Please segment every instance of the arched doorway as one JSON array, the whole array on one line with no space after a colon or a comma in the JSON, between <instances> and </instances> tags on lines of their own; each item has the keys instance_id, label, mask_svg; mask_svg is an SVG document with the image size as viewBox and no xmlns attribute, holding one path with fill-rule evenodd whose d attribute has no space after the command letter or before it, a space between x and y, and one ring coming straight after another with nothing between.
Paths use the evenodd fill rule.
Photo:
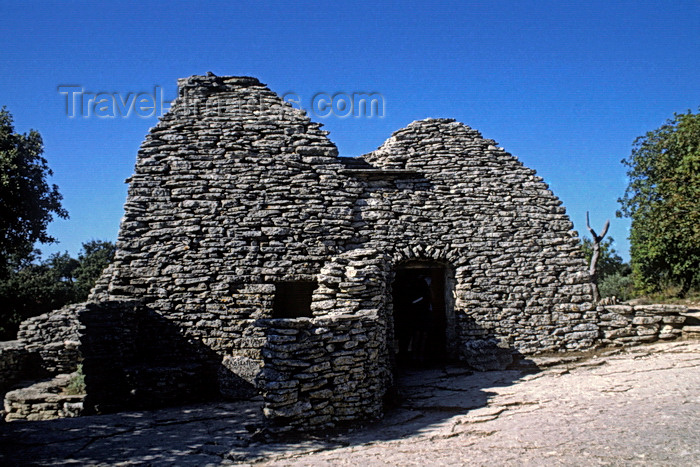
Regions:
<instances>
[{"instance_id":1,"label":"arched doorway","mask_svg":"<svg viewBox=\"0 0 700 467\"><path fill-rule=\"evenodd\" d=\"M453 355L452 346L455 336L453 304L454 276L451 269L443 264L432 262L412 261L401 264L396 270L392 286L395 360L399 367L429 367L442 365Z\"/></svg>"}]
</instances>

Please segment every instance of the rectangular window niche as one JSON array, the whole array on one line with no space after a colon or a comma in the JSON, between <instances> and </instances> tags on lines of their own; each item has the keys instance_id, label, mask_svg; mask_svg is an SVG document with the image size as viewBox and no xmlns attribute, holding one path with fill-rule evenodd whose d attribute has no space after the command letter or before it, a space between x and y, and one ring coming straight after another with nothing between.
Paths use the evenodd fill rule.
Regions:
<instances>
[{"instance_id":1,"label":"rectangular window niche","mask_svg":"<svg viewBox=\"0 0 700 467\"><path fill-rule=\"evenodd\" d=\"M290 281L288 282L280 282L275 284L276 289L273 304L272 318L289 318L312 317L311 307L313 291L318 287L316 281Z\"/></svg>"}]
</instances>

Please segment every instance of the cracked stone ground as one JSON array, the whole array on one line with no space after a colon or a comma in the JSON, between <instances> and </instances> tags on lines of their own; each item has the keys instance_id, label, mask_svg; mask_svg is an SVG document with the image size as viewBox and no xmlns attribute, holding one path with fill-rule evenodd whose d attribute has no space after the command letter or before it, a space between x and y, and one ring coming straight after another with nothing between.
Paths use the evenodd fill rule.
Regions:
<instances>
[{"instance_id":1,"label":"cracked stone ground","mask_svg":"<svg viewBox=\"0 0 700 467\"><path fill-rule=\"evenodd\" d=\"M267 465L535 465L700 465L700 341L683 341L610 351L578 361L568 357L534 359L542 369L534 374L516 370L470 373L457 368L412 372L402 376L398 403L380 423L320 438L264 444L253 440L251 434L261 423L259 403L227 403L40 422L13 422L0 425L0 464L7 465L39 464L160 465L254 464Z\"/></svg>"}]
</instances>

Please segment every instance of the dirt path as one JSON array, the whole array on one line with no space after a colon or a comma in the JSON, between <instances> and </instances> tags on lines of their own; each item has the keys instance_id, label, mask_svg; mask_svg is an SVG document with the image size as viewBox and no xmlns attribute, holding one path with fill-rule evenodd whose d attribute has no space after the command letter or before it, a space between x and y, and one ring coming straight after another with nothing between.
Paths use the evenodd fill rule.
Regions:
<instances>
[{"instance_id":1,"label":"dirt path","mask_svg":"<svg viewBox=\"0 0 700 467\"><path fill-rule=\"evenodd\" d=\"M643 464L650 465L700 465L700 346L696 343L685 342L677 344L658 344L572 365L558 366L534 375L526 376L513 385L485 387L481 390L490 393L487 406L447 418L401 439L364 444L270 462L266 465L615 465ZM463 378L436 391L438 398L444 401ZM434 399L421 405L439 403Z\"/></svg>"},{"instance_id":2,"label":"dirt path","mask_svg":"<svg viewBox=\"0 0 700 467\"><path fill-rule=\"evenodd\" d=\"M252 430L260 421L258 407L250 404L217 404L165 410L45 422L8 423L0 427L0 463L21 464L32 462L48 465L65 463L139 465L198 465L232 463L271 465L534 465L700 465L700 341L685 341L640 347L576 362L561 362L532 375L513 370L470 374L458 369L438 370L409 374L403 380L402 403L378 424L322 439L285 443L265 444L252 441L247 426ZM546 366L555 362L542 359L538 363Z\"/></svg>"}]
</instances>

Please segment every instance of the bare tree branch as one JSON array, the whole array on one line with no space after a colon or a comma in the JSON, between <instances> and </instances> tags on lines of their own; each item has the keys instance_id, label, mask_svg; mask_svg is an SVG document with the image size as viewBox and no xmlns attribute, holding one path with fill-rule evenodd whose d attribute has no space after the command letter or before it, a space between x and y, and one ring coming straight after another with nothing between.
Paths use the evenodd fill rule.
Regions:
<instances>
[{"instance_id":1,"label":"bare tree branch","mask_svg":"<svg viewBox=\"0 0 700 467\"><path fill-rule=\"evenodd\" d=\"M609 228L610 222L608 219L605 224L602 232L600 236L601 241L605 236L607 233Z\"/></svg>"},{"instance_id":2,"label":"bare tree branch","mask_svg":"<svg viewBox=\"0 0 700 467\"><path fill-rule=\"evenodd\" d=\"M597 285L597 264L600 254L600 244L607 233L609 228L610 222L611 221L607 220L602 231L601 235L597 235L595 231L591 228L589 218L589 213L587 210L586 217L586 226L592 236L593 241L592 248L592 254L589 267L589 273L594 286L593 288L594 300L597 302L600 298Z\"/></svg>"}]
</instances>

